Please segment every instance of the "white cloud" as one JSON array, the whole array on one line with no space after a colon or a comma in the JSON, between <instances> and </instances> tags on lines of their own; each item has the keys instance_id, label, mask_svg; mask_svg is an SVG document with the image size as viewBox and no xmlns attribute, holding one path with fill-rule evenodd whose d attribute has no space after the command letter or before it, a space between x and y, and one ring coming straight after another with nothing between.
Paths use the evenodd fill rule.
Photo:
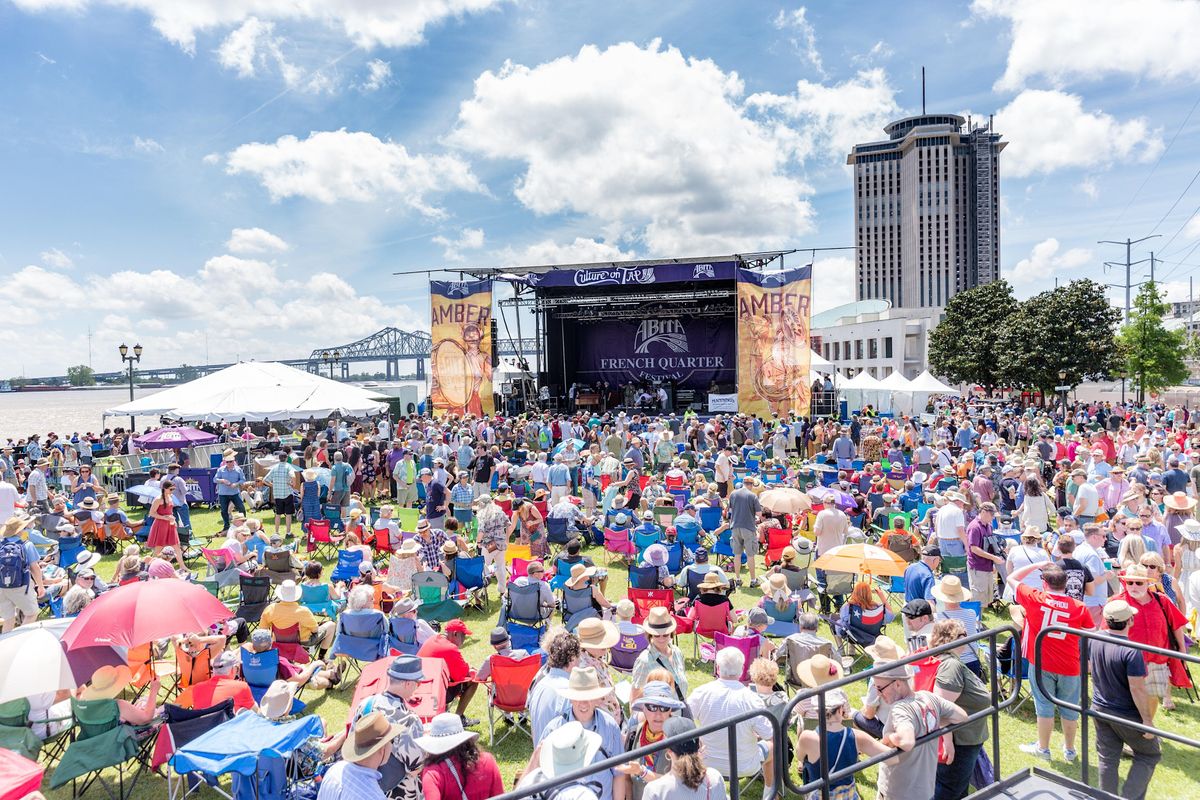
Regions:
<instances>
[{"instance_id":1,"label":"white cloud","mask_svg":"<svg viewBox=\"0 0 1200 800\"><path fill-rule=\"evenodd\" d=\"M1060 242L1055 238L1049 238L1034 246L1029 257L1020 260L1005 276L1015 284L1025 284L1053 277L1053 273L1079 268L1092 262L1094 258L1093 252L1085 248L1073 248L1060 253Z\"/></svg>"},{"instance_id":2,"label":"white cloud","mask_svg":"<svg viewBox=\"0 0 1200 800\"><path fill-rule=\"evenodd\" d=\"M263 56L259 51L259 41L265 36L269 37L273 29L273 23L265 23L255 17L250 17L224 39L217 52L219 63L228 69L235 70L240 77L250 77L254 75Z\"/></svg>"},{"instance_id":3,"label":"white cloud","mask_svg":"<svg viewBox=\"0 0 1200 800\"><path fill-rule=\"evenodd\" d=\"M464 261L463 250L477 250L483 247L485 238L483 229L463 228L458 239L451 239L441 235L432 237L432 241L444 248L443 255L448 261Z\"/></svg>"},{"instance_id":4,"label":"white cloud","mask_svg":"<svg viewBox=\"0 0 1200 800\"><path fill-rule=\"evenodd\" d=\"M814 156L844 163L846 156L855 144L884 138L883 126L897 117L901 109L895 99L896 90L889 84L884 70L876 68L858 72L855 77L832 86L800 79L794 94L757 93L747 98L747 105L767 113L775 113L795 126L777 131L794 148L797 159L805 160Z\"/></svg>"},{"instance_id":5,"label":"white cloud","mask_svg":"<svg viewBox=\"0 0 1200 800\"><path fill-rule=\"evenodd\" d=\"M361 90L365 92L370 92L378 90L392 82L392 70L389 62L378 59L373 59L367 63L368 75L360 86Z\"/></svg>"},{"instance_id":6,"label":"white cloud","mask_svg":"<svg viewBox=\"0 0 1200 800\"><path fill-rule=\"evenodd\" d=\"M442 212L426 200L427 195L452 191L485 192L484 188L465 161L453 155L427 156L410 154L402 144L381 140L366 132L350 132L342 130L313 132L303 141L292 135L281 136L275 143L251 143L242 145L228 154L226 171L230 174L248 174L257 178L275 200L291 197L301 197L324 203L351 200L365 202L388 196L428 216L441 216Z\"/></svg>"},{"instance_id":7,"label":"white cloud","mask_svg":"<svg viewBox=\"0 0 1200 800\"><path fill-rule=\"evenodd\" d=\"M817 48L815 30L807 18L807 8L802 6L791 11L780 10L773 22L776 29L789 31L792 37L791 42L794 49L801 54L824 76L824 71L820 54Z\"/></svg>"},{"instance_id":8,"label":"white cloud","mask_svg":"<svg viewBox=\"0 0 1200 800\"><path fill-rule=\"evenodd\" d=\"M856 54L851 57L851 63L860 66L869 66L879 61L884 61L890 58L894 54L894 50L883 40L879 40L865 53Z\"/></svg>"},{"instance_id":9,"label":"white cloud","mask_svg":"<svg viewBox=\"0 0 1200 800\"><path fill-rule=\"evenodd\" d=\"M249 17L226 37L217 51L218 59L222 66L236 71L239 77L250 78L273 65L289 89L317 93L331 91L335 88L334 80L321 68L309 70L291 62L283 51L288 40L275 34L275 23L265 22L255 17Z\"/></svg>"},{"instance_id":10,"label":"white cloud","mask_svg":"<svg viewBox=\"0 0 1200 800\"><path fill-rule=\"evenodd\" d=\"M197 33L240 25L252 18L269 21L320 23L339 30L359 47L404 47L422 43L426 29L453 19L499 7L505 0L307 0L154 0L14 0L16 6L28 12L59 11L82 12L93 6L112 6L144 12L151 17L155 28L166 38L189 52L194 52Z\"/></svg>"},{"instance_id":11,"label":"white cloud","mask_svg":"<svg viewBox=\"0 0 1200 800\"><path fill-rule=\"evenodd\" d=\"M1084 178L1077 186L1078 190L1092 200L1099 198L1099 189L1094 177L1089 175Z\"/></svg>"},{"instance_id":12,"label":"white cloud","mask_svg":"<svg viewBox=\"0 0 1200 800\"><path fill-rule=\"evenodd\" d=\"M1161 153L1164 146L1159 130L1151 130L1146 119L1138 118L1123 122L1104 112L1084 110L1080 96L1053 90L1025 90L996 114L996 127L1010 143L1002 155L1002 174L1019 177L1071 168L1105 167L1115 163L1151 161Z\"/></svg>"},{"instance_id":13,"label":"white cloud","mask_svg":"<svg viewBox=\"0 0 1200 800\"><path fill-rule=\"evenodd\" d=\"M134 148L139 152L149 154L155 154L164 152L164 147L158 142L152 138L145 138L138 136L134 136Z\"/></svg>"},{"instance_id":14,"label":"white cloud","mask_svg":"<svg viewBox=\"0 0 1200 800\"><path fill-rule=\"evenodd\" d=\"M288 243L278 236L258 227L252 228L236 228L232 230L230 238L226 244L226 248L232 253L243 254L249 254L273 252L282 252L289 249Z\"/></svg>"},{"instance_id":15,"label":"white cloud","mask_svg":"<svg viewBox=\"0 0 1200 800\"><path fill-rule=\"evenodd\" d=\"M121 314L105 314L94 329L113 341L138 341L146 348L143 363L154 367L202 361L207 333L209 357L216 360L304 357L315 347L331 344L328 330L311 322L327 315L330 302L352 311L339 320L336 338L348 340L364 336L390 324L405 330L427 330L427 319L410 308L363 293L337 275L325 273L303 276L258 260L218 254L193 271L160 269L145 271L119 270L109 275L72 275L35 265L23 267L0 283L0 314L8 324L0 333L0 375L19 374L23 365L27 375L60 373L87 351L86 333L81 321L98 308L121 308ZM114 353L103 352L94 365L100 371L120 369ZM236 337L213 335L214 331L235 331ZM165 295L173 298L171 303L160 302Z\"/></svg>"},{"instance_id":16,"label":"white cloud","mask_svg":"<svg viewBox=\"0 0 1200 800\"><path fill-rule=\"evenodd\" d=\"M558 264L576 264L609 262L635 259L634 253L623 250L615 244L584 237L575 237L572 242L560 243L548 238L522 247L508 247L494 253L497 263L510 266L540 266Z\"/></svg>"},{"instance_id":17,"label":"white cloud","mask_svg":"<svg viewBox=\"0 0 1200 800\"><path fill-rule=\"evenodd\" d=\"M217 165L221 163L222 159L221 155L218 153L209 153L202 158L202 162L207 165Z\"/></svg>"},{"instance_id":18,"label":"white cloud","mask_svg":"<svg viewBox=\"0 0 1200 800\"><path fill-rule=\"evenodd\" d=\"M65 253L57 248L51 248L40 253L40 259L42 263L48 267L56 269L70 269L74 264L73 260Z\"/></svg>"},{"instance_id":19,"label":"white cloud","mask_svg":"<svg viewBox=\"0 0 1200 800\"><path fill-rule=\"evenodd\" d=\"M813 279L812 292L813 312L818 313L855 300L856 288L856 266L853 258L841 256L818 258L813 265Z\"/></svg>"},{"instance_id":20,"label":"white cloud","mask_svg":"<svg viewBox=\"0 0 1200 800\"><path fill-rule=\"evenodd\" d=\"M1187 222L1183 232L1186 239L1191 239L1200 238L1200 214L1195 214Z\"/></svg>"},{"instance_id":21,"label":"white cloud","mask_svg":"<svg viewBox=\"0 0 1200 800\"><path fill-rule=\"evenodd\" d=\"M1115 74L1166 81L1174 79L1200 79L1200 49L1195 47L1195 34L1200 28L1200 4L1189 0L973 0L972 11L977 17L1007 20L1011 27L1011 42L1005 72L995 86L1003 91L1021 88L1038 76L1059 87L1073 81L1096 81Z\"/></svg>"},{"instance_id":22,"label":"white cloud","mask_svg":"<svg viewBox=\"0 0 1200 800\"><path fill-rule=\"evenodd\" d=\"M809 187L786 171L792 154L771 127L748 117L742 104L743 85L736 73L725 73L710 60L690 59L655 40L644 48L626 42L604 50L588 45L577 53L532 68L507 62L498 72L485 72L475 81L474 96L461 104L457 129L449 139L459 147L491 158L520 161L525 167L514 192L522 204L539 214L579 213L601 225L609 239L628 236L643 240L653 254L686 252L691 254L784 245L812 229Z\"/></svg>"}]
</instances>

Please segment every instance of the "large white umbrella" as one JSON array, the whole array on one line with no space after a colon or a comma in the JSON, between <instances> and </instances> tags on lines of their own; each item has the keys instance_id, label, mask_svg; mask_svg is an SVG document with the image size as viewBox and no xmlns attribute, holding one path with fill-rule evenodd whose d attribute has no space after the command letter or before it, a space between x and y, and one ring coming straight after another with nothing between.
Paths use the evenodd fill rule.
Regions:
<instances>
[{"instance_id":1,"label":"large white umbrella","mask_svg":"<svg viewBox=\"0 0 1200 800\"><path fill-rule=\"evenodd\" d=\"M64 689L73 690L77 685L75 676L59 639L51 631L41 628L0 639L0 703L23 698L38 694L52 694Z\"/></svg>"}]
</instances>

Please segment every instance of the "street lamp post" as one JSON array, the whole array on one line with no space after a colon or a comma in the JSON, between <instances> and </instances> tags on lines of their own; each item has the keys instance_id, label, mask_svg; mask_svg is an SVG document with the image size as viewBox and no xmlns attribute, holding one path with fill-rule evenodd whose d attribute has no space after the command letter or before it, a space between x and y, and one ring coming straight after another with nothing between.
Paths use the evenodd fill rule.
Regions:
<instances>
[{"instance_id":1,"label":"street lamp post","mask_svg":"<svg viewBox=\"0 0 1200 800\"><path fill-rule=\"evenodd\" d=\"M341 355L339 350L335 350L331 353L328 351L323 351L321 355L322 360L329 366L329 376L331 380L334 379L334 365L341 362Z\"/></svg>"},{"instance_id":2,"label":"street lamp post","mask_svg":"<svg viewBox=\"0 0 1200 800\"><path fill-rule=\"evenodd\" d=\"M1123 368L1119 373L1121 381L1121 404L1124 405L1126 399L1125 395L1126 387L1126 381L1127 373Z\"/></svg>"},{"instance_id":3,"label":"street lamp post","mask_svg":"<svg viewBox=\"0 0 1200 800\"><path fill-rule=\"evenodd\" d=\"M129 390L130 401L134 401L134 377L133 366L135 362L140 362L143 349L140 343L136 344L133 349L133 355L129 355L129 349L126 344L122 343L118 349L123 362L127 362L128 368ZM131 414L130 421L130 435L136 432L135 418Z\"/></svg>"},{"instance_id":4,"label":"street lamp post","mask_svg":"<svg viewBox=\"0 0 1200 800\"><path fill-rule=\"evenodd\" d=\"M1063 423L1066 424L1067 418L1067 388L1065 383L1067 375L1066 370L1059 370L1058 375L1060 382L1059 389L1061 397L1061 401L1063 412Z\"/></svg>"}]
</instances>

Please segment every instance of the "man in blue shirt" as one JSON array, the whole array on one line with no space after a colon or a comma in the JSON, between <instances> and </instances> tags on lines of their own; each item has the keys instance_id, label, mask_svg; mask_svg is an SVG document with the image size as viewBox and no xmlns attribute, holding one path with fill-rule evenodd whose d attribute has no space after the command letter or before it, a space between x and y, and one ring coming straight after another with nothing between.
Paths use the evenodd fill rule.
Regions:
<instances>
[{"instance_id":1,"label":"man in blue shirt","mask_svg":"<svg viewBox=\"0 0 1200 800\"><path fill-rule=\"evenodd\" d=\"M341 449L333 452L334 462L332 466L328 501L330 505L340 508L346 508L349 504L351 483L353 478L353 469L344 460L344 455Z\"/></svg>"},{"instance_id":2,"label":"man in blue shirt","mask_svg":"<svg viewBox=\"0 0 1200 800\"><path fill-rule=\"evenodd\" d=\"M849 429L843 425L840 436L834 443L832 449L832 454L836 460L837 469L851 469L853 461L857 453L857 449L854 444L849 435Z\"/></svg>"},{"instance_id":3,"label":"man in blue shirt","mask_svg":"<svg viewBox=\"0 0 1200 800\"><path fill-rule=\"evenodd\" d=\"M548 468L547 477L550 490L550 500L553 504L561 497L572 493L571 476L570 470L563 461L563 455L560 453L553 456L553 464Z\"/></svg>"},{"instance_id":4,"label":"man in blue shirt","mask_svg":"<svg viewBox=\"0 0 1200 800\"><path fill-rule=\"evenodd\" d=\"M941 549L936 545L926 545L921 551L921 558L906 569L903 577L905 588L905 602L917 599L933 601L932 590L937 583L935 575L941 559Z\"/></svg>"},{"instance_id":5,"label":"man in blue shirt","mask_svg":"<svg viewBox=\"0 0 1200 800\"><path fill-rule=\"evenodd\" d=\"M215 473L214 478L222 522L222 532L228 531L231 522L230 513L231 505L244 515L247 511L241 496L241 485L245 480L244 472L236 464L236 452L232 449L224 450L222 463Z\"/></svg>"}]
</instances>

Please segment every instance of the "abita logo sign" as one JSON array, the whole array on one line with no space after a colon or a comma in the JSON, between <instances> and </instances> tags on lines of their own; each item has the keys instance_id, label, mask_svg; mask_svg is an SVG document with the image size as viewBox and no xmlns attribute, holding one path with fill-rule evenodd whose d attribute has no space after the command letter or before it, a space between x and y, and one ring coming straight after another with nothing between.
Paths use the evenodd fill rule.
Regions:
<instances>
[{"instance_id":1,"label":"abita logo sign","mask_svg":"<svg viewBox=\"0 0 1200 800\"><path fill-rule=\"evenodd\" d=\"M634 342L634 352L638 354L647 354L651 344L662 344L675 353L688 353L688 340L683 324L680 320L660 320L648 319L641 322L638 327Z\"/></svg>"}]
</instances>

